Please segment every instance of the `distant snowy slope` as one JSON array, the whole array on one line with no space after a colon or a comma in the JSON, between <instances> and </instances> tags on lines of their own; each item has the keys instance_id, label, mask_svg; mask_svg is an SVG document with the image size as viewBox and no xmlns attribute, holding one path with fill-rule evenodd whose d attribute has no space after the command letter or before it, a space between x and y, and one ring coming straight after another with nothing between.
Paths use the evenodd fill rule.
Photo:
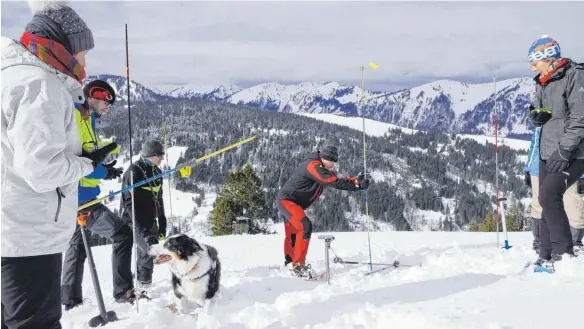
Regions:
<instances>
[{"instance_id":1,"label":"distant snowy slope","mask_svg":"<svg viewBox=\"0 0 584 329\"><path fill-rule=\"evenodd\" d=\"M302 113L301 115L328 122L352 128L361 131L363 130L363 119L360 117L354 117L342 116L331 114L312 114ZM366 134L374 136L382 136L390 129L399 129L406 133L415 133L417 130L405 128L390 124L369 119L365 119L365 124ZM508 138L499 138L500 145L505 145L511 148L519 150L528 150L530 141ZM495 143L494 136L477 135L457 134L457 137L473 139L481 143Z\"/></svg>"},{"instance_id":2,"label":"distant snowy slope","mask_svg":"<svg viewBox=\"0 0 584 329\"><path fill-rule=\"evenodd\" d=\"M147 88L135 82L131 84L131 96L133 100L153 100L170 98L193 99L201 99L245 105L252 107L292 113L329 113L353 116L361 116L363 106L367 118L408 128L422 130L438 129L442 131L466 134L494 134L493 120L495 105L495 90L499 117L499 133L504 136L516 138L528 139L532 127L527 124L527 109L533 96L534 88L534 79L525 77L497 81L496 86L492 83L470 84L452 80L439 80L396 92L364 91L358 86L345 86L335 82L304 82L296 84L284 84L276 82L263 83L246 88L231 84L206 86L189 84L167 87L165 92ZM126 81L124 77L104 74L97 76L113 84L122 101L127 98Z\"/></svg>"}]
</instances>

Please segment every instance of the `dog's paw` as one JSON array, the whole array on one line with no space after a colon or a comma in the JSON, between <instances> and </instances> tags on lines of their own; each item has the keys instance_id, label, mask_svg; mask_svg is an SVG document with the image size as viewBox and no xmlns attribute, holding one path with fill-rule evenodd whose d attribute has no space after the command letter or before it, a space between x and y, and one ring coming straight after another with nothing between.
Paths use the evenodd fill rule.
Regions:
<instances>
[{"instance_id":1,"label":"dog's paw","mask_svg":"<svg viewBox=\"0 0 584 329\"><path fill-rule=\"evenodd\" d=\"M183 297L175 303L180 314L194 314L197 312L198 308L186 298L184 297Z\"/></svg>"}]
</instances>

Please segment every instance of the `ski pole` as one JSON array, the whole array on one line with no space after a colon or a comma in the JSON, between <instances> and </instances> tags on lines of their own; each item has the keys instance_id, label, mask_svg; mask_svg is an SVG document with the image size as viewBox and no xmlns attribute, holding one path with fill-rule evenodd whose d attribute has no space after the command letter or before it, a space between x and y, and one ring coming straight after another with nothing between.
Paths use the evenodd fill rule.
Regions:
<instances>
[{"instance_id":1,"label":"ski pole","mask_svg":"<svg viewBox=\"0 0 584 329\"><path fill-rule=\"evenodd\" d=\"M172 226L174 220L172 207L171 186L171 177L169 177L168 181L167 179L168 185L168 190L170 209L170 215ZM166 162L168 165L169 159L169 157L167 149L167 139L166 124L163 124L164 140L164 145L166 157ZM181 233L180 224L180 218L179 220L178 230L180 234ZM166 231L165 234L166 236Z\"/></svg>"},{"instance_id":2,"label":"ski pole","mask_svg":"<svg viewBox=\"0 0 584 329\"><path fill-rule=\"evenodd\" d=\"M88 323L90 327L102 326L110 322L118 320L117 315L114 311L106 311L100 286L95 264L90 246L88 242L85 230L86 224L86 217L93 215L90 211L78 213L77 221L80 227L83 241L89 264L89 267L93 283L95 292L98 302L98 306L100 314L90 319Z\"/></svg>"},{"instance_id":3,"label":"ski pole","mask_svg":"<svg viewBox=\"0 0 584 329\"><path fill-rule=\"evenodd\" d=\"M132 163L133 155L132 129L131 118L131 101L130 84L129 61L128 31L128 25L126 22L125 27L125 41L126 63L126 81L127 95L128 117L129 148L130 154L129 162ZM131 201L132 205L131 210L132 226L134 259L135 257L134 269L135 273L138 273L138 258L137 243L136 245L137 238L135 214L135 209L134 194L132 190L131 197ZM134 280L134 287L138 287L138 277L139 276L135 275ZM136 301L136 311L139 315L139 303L137 298ZM130 184L134 185L133 178L134 175L130 175Z\"/></svg>"},{"instance_id":4,"label":"ski pole","mask_svg":"<svg viewBox=\"0 0 584 329\"><path fill-rule=\"evenodd\" d=\"M494 98L494 119L495 155L495 178L496 182L495 186L497 203L496 201L496 218L495 216L496 221L497 243L497 247L499 247L499 193L498 162L498 153L499 149L498 144L498 120L497 97L496 78L493 74L494 92L493 96Z\"/></svg>"},{"instance_id":5,"label":"ski pole","mask_svg":"<svg viewBox=\"0 0 584 329\"><path fill-rule=\"evenodd\" d=\"M196 159L180 165L174 168L149 178L136 183L120 190L112 193L108 195L83 204L78 207L78 211L84 209L116 195L125 192L159 178L173 173L183 167L192 165L200 162L214 156L236 147L251 141L258 137L257 136L253 136L246 139L240 141L218 150Z\"/></svg>"},{"instance_id":6,"label":"ski pole","mask_svg":"<svg viewBox=\"0 0 584 329\"><path fill-rule=\"evenodd\" d=\"M364 71L365 67L361 65L361 82L362 96L360 100L361 104L363 131L363 156L364 174L367 175L366 149L366 144L365 121L365 111L364 100L365 96L364 85ZM365 190L365 209L367 221L367 232L369 253L370 263L369 261L370 267L370 271L374 270L373 269L371 250L370 233L370 220L368 210L368 190Z\"/></svg>"},{"instance_id":7,"label":"ski pole","mask_svg":"<svg viewBox=\"0 0 584 329\"><path fill-rule=\"evenodd\" d=\"M502 202L500 209L501 209L502 219L502 223L504 238L504 244L503 248L508 250L509 249L512 247L509 245L507 229L506 224L505 211L504 206L504 202L508 200L506 199L508 198L502 197L497 200L501 202Z\"/></svg>"},{"instance_id":8,"label":"ski pole","mask_svg":"<svg viewBox=\"0 0 584 329\"><path fill-rule=\"evenodd\" d=\"M394 263L391 264L387 263L373 263L367 262L349 261L345 261L337 257L333 259L333 263L347 264L358 265L369 265L388 266L392 266L396 264Z\"/></svg>"}]
</instances>

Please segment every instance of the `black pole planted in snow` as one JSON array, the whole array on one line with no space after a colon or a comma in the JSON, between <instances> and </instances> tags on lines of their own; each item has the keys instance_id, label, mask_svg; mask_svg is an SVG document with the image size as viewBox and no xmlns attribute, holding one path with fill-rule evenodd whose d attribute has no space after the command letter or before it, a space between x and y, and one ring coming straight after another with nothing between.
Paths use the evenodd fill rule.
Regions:
<instances>
[{"instance_id":1,"label":"black pole planted in snow","mask_svg":"<svg viewBox=\"0 0 584 329\"><path fill-rule=\"evenodd\" d=\"M87 257L89 263L89 267L93 283L96 296L97 297L100 314L90 319L88 323L90 327L102 326L110 322L118 320L116 313L113 311L106 311L101 290L97 273L91 249L87 240L85 229L85 221L84 217L87 215L79 214L82 220L78 220Z\"/></svg>"},{"instance_id":2,"label":"black pole planted in snow","mask_svg":"<svg viewBox=\"0 0 584 329\"><path fill-rule=\"evenodd\" d=\"M127 22L125 25L126 67L126 74L127 82L126 80L127 94L128 114L129 136L129 146L130 154L129 165L128 170L132 171L133 154L131 117L130 84L129 64L128 29ZM137 259L138 261L137 245L136 240L137 242L136 226L135 217L134 194L133 188L130 192L132 207L132 215L133 245L135 264L134 270L136 274L134 280L134 289L138 288L138 275L137 277L138 270ZM134 184L133 179L133 173L130 173L130 183L131 187ZM136 310L139 314L139 305L138 298L136 298Z\"/></svg>"}]
</instances>

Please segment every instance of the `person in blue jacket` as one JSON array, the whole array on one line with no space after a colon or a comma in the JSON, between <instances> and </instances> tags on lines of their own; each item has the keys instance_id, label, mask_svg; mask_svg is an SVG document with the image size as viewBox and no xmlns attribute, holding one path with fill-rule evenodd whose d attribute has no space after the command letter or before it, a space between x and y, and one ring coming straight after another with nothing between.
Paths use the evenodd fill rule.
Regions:
<instances>
[{"instance_id":1,"label":"person in blue jacket","mask_svg":"<svg viewBox=\"0 0 584 329\"><path fill-rule=\"evenodd\" d=\"M542 208L539 202L539 167L540 163L539 146L541 131L541 127L536 127L532 136L527 160L524 168L525 180L525 184L532 189L531 210L532 230L534 239L533 244L533 250L539 250L539 228L542 212ZM584 201L583 197L584 191L584 174L580 180L569 188L564 195L564 207L569 220L572 237L575 248L583 248L582 240L584 235Z\"/></svg>"}]
</instances>

